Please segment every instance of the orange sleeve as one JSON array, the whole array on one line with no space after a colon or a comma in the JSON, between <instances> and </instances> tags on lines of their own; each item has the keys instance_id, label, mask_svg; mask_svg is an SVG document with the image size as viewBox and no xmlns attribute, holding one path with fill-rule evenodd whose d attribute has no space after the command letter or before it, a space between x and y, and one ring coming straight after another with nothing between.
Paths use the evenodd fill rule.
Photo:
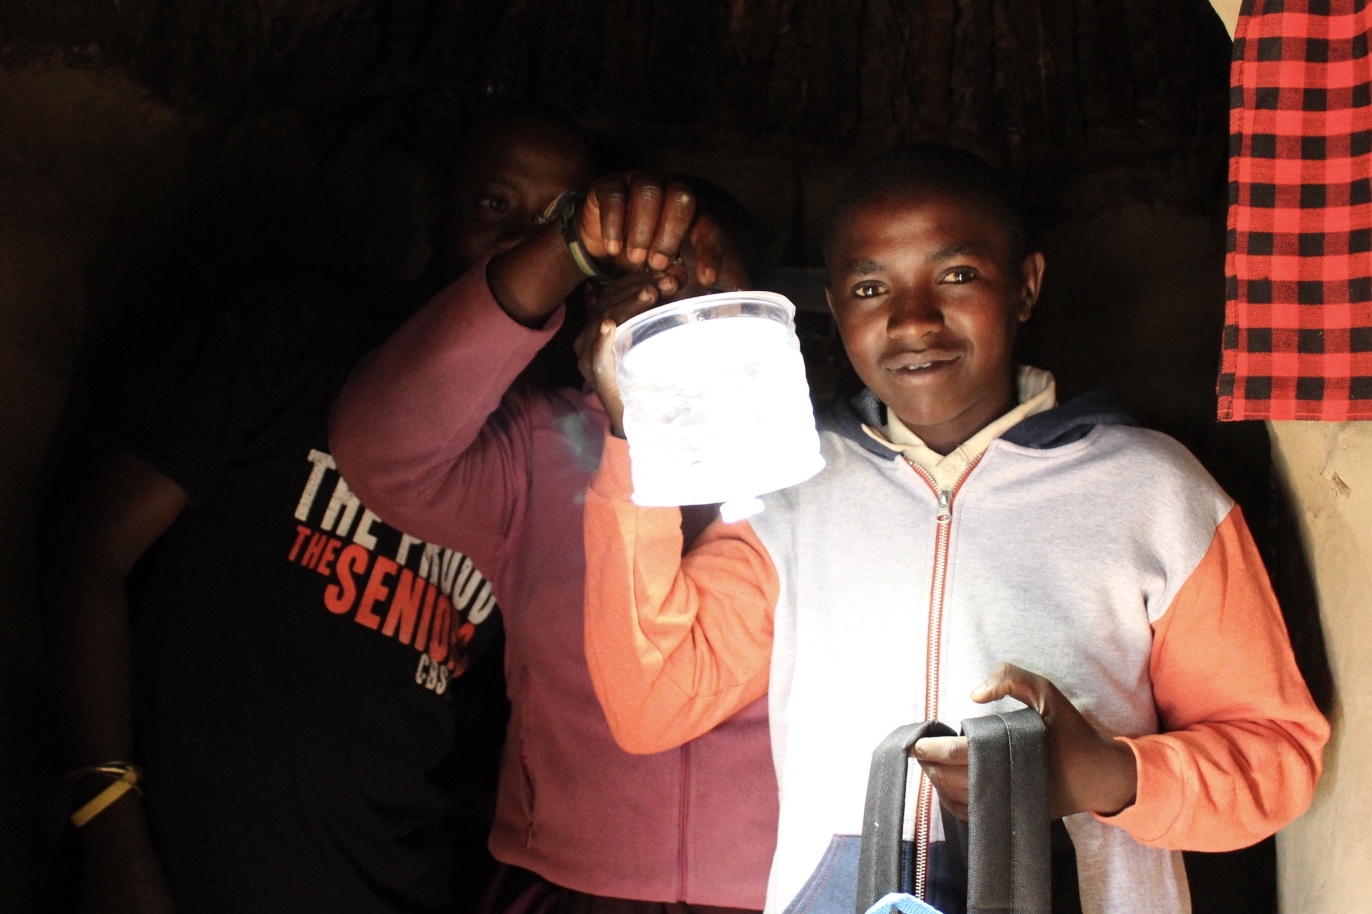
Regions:
<instances>
[{"instance_id":1,"label":"orange sleeve","mask_svg":"<svg viewBox=\"0 0 1372 914\"><path fill-rule=\"evenodd\" d=\"M611 436L606 441L601 466L588 491L585 509L586 584L585 599L585 642L592 682L615 738L626 751L640 753L663 751L700 736L767 691L773 635L772 620L778 593L778 576L769 555L749 524L713 521L683 558L679 508L646 508L632 504L627 441Z\"/></svg>"},{"instance_id":2,"label":"orange sleeve","mask_svg":"<svg viewBox=\"0 0 1372 914\"><path fill-rule=\"evenodd\" d=\"M1315 706L1296 664L1282 617L1258 554L1240 511L1236 505L1218 528L1209 550L1155 626L1150 670L1163 733L1124 740L1134 751L1138 768L1136 804L1101 820L1120 826L1141 843L1174 849L1223 851L1247 846L1267 837L1300 815L1309 805L1322 765L1322 750L1330 735L1329 724Z\"/></svg>"}]
</instances>

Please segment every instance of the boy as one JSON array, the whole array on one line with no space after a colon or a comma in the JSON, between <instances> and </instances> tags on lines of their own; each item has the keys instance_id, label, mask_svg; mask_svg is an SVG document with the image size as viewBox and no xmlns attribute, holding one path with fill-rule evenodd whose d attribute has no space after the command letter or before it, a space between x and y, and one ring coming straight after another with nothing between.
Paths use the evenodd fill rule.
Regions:
<instances>
[{"instance_id":1,"label":"boy","mask_svg":"<svg viewBox=\"0 0 1372 914\"><path fill-rule=\"evenodd\" d=\"M632 756L616 746L592 690L583 643L582 499L604 436L605 413L595 398L578 389L535 389L519 380L534 359L556 345L566 299L585 283L587 269L628 271L622 282L592 288L598 309L619 315L650 307L660 295L711 284L743 285L742 265L705 220L694 219L700 190L636 173L602 177L585 194L563 196L542 226L477 265L441 293L361 364L340 395L330 428L334 454L352 486L381 516L426 539L466 553L491 578L502 607L506 636L506 670L512 709L491 846L499 860L535 873L556 888L535 884L529 891L551 893L558 908L589 914L631 914L704 907L757 910L762 905L775 834L777 800L764 703L755 702L712 733L669 752ZM675 263L683 253L693 269Z\"/></svg>"},{"instance_id":2,"label":"boy","mask_svg":"<svg viewBox=\"0 0 1372 914\"><path fill-rule=\"evenodd\" d=\"M141 765L148 779L81 826L85 906L92 910L302 912L450 911L473 908L489 872L490 779L501 728L467 691L453 682L479 654L500 643L491 585L470 561L383 523L352 493L327 450L327 407L354 363L424 299L422 293L348 276L292 276L181 341L144 379L108 430L116 445L104 460L50 574L58 684L66 706L75 803L82 807L120 775L93 769ZM467 138L434 273L456 275L475 260L515 243L556 195L589 179L591 151L577 128L559 113L506 111L483 120ZM445 782L466 753L480 771L464 795Z\"/></svg>"},{"instance_id":3,"label":"boy","mask_svg":"<svg viewBox=\"0 0 1372 914\"><path fill-rule=\"evenodd\" d=\"M1099 395L1055 406L1052 376L1011 362L1016 327L1031 314L1044 273L1043 255L1026 249L1022 220L993 171L969 155L941 147L918 147L860 170L842 193L826 246L829 302L848 353L868 390L838 408L821 431L827 469L805 484L765 497L766 511L745 524L712 523L683 558L674 510L632 505L627 443L611 434L587 500L587 650L596 688L618 740L632 751L657 751L709 729L714 722L770 688L772 739L783 806L766 910L852 911L869 752L894 727L930 718L956 723L1009 696L1041 709L1049 729L1054 815L1064 816L1075 846L1084 911L1187 911L1189 899L1178 848L1214 850L1250 845L1297 816L1309 802L1328 732L1295 667L1281 619L1240 513L1183 448L1161 434L1134 428ZM966 815L965 743L948 738L921 741L915 751L927 773L915 801L913 890L942 910L960 910L956 879L940 870L942 831L934 799ZM606 324L589 373L606 404L616 402Z\"/></svg>"}]
</instances>

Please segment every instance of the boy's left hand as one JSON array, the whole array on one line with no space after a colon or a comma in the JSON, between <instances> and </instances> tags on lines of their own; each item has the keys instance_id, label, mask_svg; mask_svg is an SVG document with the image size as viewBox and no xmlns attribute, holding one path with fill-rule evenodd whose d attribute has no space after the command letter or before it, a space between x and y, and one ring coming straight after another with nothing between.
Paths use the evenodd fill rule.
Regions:
<instances>
[{"instance_id":1,"label":"boy's left hand","mask_svg":"<svg viewBox=\"0 0 1372 914\"><path fill-rule=\"evenodd\" d=\"M586 326L574 344L581 373L597 394L608 414L612 433L623 438L622 420L623 406L617 385L616 360L613 347L617 325L664 302L700 295L712 291L701 283L702 259L697 249L702 243L718 247L722 242L717 229L706 214L698 218L682 245L679 259L662 270L636 271L588 288L589 310ZM718 277L719 270L711 266L707 274ZM722 248L709 256L722 260Z\"/></svg>"},{"instance_id":2,"label":"boy's left hand","mask_svg":"<svg viewBox=\"0 0 1372 914\"><path fill-rule=\"evenodd\" d=\"M975 702L985 703L1009 696L1039 711L1047 727L1051 815L1057 818L1085 811L1114 815L1134 802L1137 785L1136 761L1130 747L1095 728L1049 680L1008 663L1000 663L971 695ZM967 741L965 737L929 737L916 742L913 753L937 790L943 804L963 821L968 815Z\"/></svg>"},{"instance_id":3,"label":"boy's left hand","mask_svg":"<svg viewBox=\"0 0 1372 914\"><path fill-rule=\"evenodd\" d=\"M622 420L623 404L618 389L616 373L616 359L613 347L616 329L619 324L657 305L666 291L674 292L691 285L687 267L675 264L662 271L633 272L588 289L588 315L586 325L574 344L581 373L597 394L608 414L612 433L623 438Z\"/></svg>"}]
</instances>

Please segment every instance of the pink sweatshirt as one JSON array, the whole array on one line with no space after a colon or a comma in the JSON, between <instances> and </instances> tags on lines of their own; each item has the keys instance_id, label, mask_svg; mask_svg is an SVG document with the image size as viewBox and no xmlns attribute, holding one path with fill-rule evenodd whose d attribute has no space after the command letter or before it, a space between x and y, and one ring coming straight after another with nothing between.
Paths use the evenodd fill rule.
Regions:
<instances>
[{"instance_id":1,"label":"pink sweatshirt","mask_svg":"<svg viewBox=\"0 0 1372 914\"><path fill-rule=\"evenodd\" d=\"M560 312L539 332L511 320L490 295L483 262L438 295L357 368L334 407L330 448L348 484L381 518L413 535L467 554L492 583L504 615L508 690L512 708L490 848L499 860L530 869L558 885L593 894L640 900L761 908L775 842L777 802L765 700L754 701L721 726L675 750L634 756L617 747L592 688L584 652L582 603L585 562L582 534L585 490L599 463L607 421L595 396L572 391L515 393L509 387L562 321Z\"/></svg>"}]
</instances>

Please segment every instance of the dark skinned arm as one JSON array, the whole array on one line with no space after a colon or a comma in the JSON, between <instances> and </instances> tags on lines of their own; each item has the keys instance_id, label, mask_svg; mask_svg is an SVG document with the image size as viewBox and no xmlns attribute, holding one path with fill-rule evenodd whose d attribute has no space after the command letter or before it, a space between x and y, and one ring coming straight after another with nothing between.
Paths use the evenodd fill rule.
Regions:
<instances>
[{"instance_id":1,"label":"dark skinned arm","mask_svg":"<svg viewBox=\"0 0 1372 914\"><path fill-rule=\"evenodd\" d=\"M124 451L115 451L99 466L60 535L56 555L58 572L46 576L52 583L45 595L50 617L51 652L57 698L62 711L68 765L73 768L117 760L132 761L130 631L126 579L141 556L168 529L189 501L183 488L144 461ZM168 914L173 910L170 894L150 840L140 795L131 790L80 830L85 876L81 899L84 911ZM110 781L99 776L84 778L74 786L74 801L79 804L98 793Z\"/></svg>"}]
</instances>

